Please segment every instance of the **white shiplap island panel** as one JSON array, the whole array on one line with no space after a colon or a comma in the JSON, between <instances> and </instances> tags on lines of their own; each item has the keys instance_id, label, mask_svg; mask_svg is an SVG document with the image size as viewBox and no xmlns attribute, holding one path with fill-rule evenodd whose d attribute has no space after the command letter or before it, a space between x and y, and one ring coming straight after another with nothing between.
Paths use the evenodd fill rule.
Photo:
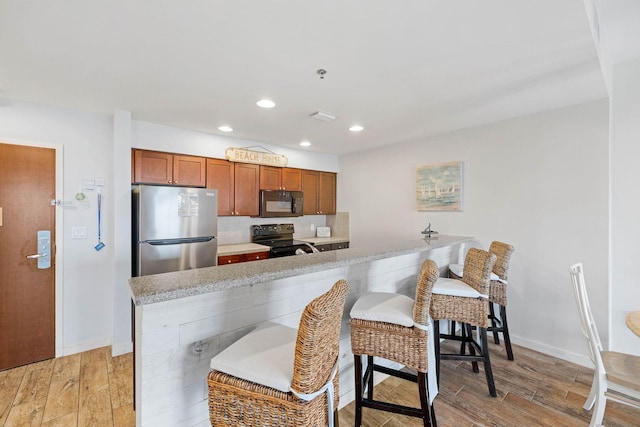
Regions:
<instances>
[{"instance_id":1,"label":"white shiplap island panel","mask_svg":"<svg viewBox=\"0 0 640 427\"><path fill-rule=\"evenodd\" d=\"M136 417L138 426L209 426L206 379L211 358L262 322L271 320L297 328L301 313L308 302L326 291L339 279L345 278L351 286L344 313L340 350L340 383L341 407L353 399L353 358L350 348L348 314L358 296L369 291L398 292L413 297L420 265L427 258L434 259L443 273L449 263L458 262L465 242L472 241L469 237L441 236L437 239L397 242L374 248L353 248L307 255L272 259L134 278L129 281L135 308L135 344Z\"/></svg>"}]
</instances>

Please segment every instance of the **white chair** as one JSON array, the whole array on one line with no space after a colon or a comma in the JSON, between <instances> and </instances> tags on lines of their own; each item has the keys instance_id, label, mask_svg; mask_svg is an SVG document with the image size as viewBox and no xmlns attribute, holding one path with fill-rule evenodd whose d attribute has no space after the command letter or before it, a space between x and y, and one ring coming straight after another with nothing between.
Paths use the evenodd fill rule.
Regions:
<instances>
[{"instance_id":1,"label":"white chair","mask_svg":"<svg viewBox=\"0 0 640 427\"><path fill-rule=\"evenodd\" d=\"M603 419L607 399L629 405L640 409L640 357L612 351L604 351L599 336L591 310L585 283L582 264L578 263L570 266L570 274L581 320L582 331L587 341L589 350L589 356L595 367L593 381L590 393L583 407L586 411L594 407L590 427L600 426Z\"/></svg>"}]
</instances>

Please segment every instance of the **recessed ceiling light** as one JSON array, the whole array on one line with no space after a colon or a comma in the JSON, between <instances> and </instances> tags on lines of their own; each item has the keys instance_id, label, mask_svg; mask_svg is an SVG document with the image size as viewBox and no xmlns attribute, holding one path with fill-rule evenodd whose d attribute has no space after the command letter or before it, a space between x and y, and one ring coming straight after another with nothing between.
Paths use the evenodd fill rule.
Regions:
<instances>
[{"instance_id":1,"label":"recessed ceiling light","mask_svg":"<svg viewBox=\"0 0 640 427\"><path fill-rule=\"evenodd\" d=\"M262 99L257 102L257 105L263 108L271 108L275 107L276 103L271 100L267 99Z\"/></svg>"},{"instance_id":2,"label":"recessed ceiling light","mask_svg":"<svg viewBox=\"0 0 640 427\"><path fill-rule=\"evenodd\" d=\"M353 132L359 132L363 130L364 129L363 126L359 125L354 125L350 127L349 130Z\"/></svg>"},{"instance_id":3,"label":"recessed ceiling light","mask_svg":"<svg viewBox=\"0 0 640 427\"><path fill-rule=\"evenodd\" d=\"M229 126L221 126L217 129L223 132L232 132L233 130L233 128Z\"/></svg>"},{"instance_id":4,"label":"recessed ceiling light","mask_svg":"<svg viewBox=\"0 0 640 427\"><path fill-rule=\"evenodd\" d=\"M299 145L304 147L308 147L312 145L309 141L303 141L299 143Z\"/></svg>"}]
</instances>

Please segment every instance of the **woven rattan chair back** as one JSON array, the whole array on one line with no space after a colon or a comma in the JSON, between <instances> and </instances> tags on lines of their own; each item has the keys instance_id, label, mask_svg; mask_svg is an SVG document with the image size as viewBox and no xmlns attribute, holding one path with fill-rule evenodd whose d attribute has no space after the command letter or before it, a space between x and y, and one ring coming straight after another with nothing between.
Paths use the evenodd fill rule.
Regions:
<instances>
[{"instance_id":1,"label":"woven rattan chair back","mask_svg":"<svg viewBox=\"0 0 640 427\"><path fill-rule=\"evenodd\" d=\"M493 273L497 275L501 279L505 281L507 280L510 261L511 256L514 251L514 247L506 243L501 242L497 241L493 241L490 246L489 252L496 255L496 260L493 269Z\"/></svg>"},{"instance_id":2,"label":"woven rattan chair back","mask_svg":"<svg viewBox=\"0 0 640 427\"><path fill-rule=\"evenodd\" d=\"M437 264L432 260L426 259L423 264L418 279L415 296L413 312L413 319L416 323L427 326L430 318L429 312L430 308L432 291L433 286L439 276L439 270Z\"/></svg>"},{"instance_id":3,"label":"woven rattan chair back","mask_svg":"<svg viewBox=\"0 0 640 427\"><path fill-rule=\"evenodd\" d=\"M344 280L340 280L334 284L331 290L310 302L306 307L301 317L295 351L294 368L292 387L300 393L313 393L327 382L338 359L339 351L339 340L341 323L346 297L349 291L349 284Z\"/></svg>"},{"instance_id":4,"label":"woven rattan chair back","mask_svg":"<svg viewBox=\"0 0 640 427\"><path fill-rule=\"evenodd\" d=\"M495 254L476 248L470 248L465 258L464 269L463 268L464 274L461 280L473 288L481 294L488 295L489 291L489 284L492 270L497 258Z\"/></svg>"}]
</instances>

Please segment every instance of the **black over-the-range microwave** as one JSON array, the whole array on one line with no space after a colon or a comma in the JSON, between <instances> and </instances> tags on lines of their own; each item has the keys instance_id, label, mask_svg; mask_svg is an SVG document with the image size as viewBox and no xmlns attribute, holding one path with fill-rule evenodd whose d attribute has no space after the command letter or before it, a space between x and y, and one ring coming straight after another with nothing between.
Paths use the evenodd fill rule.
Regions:
<instances>
[{"instance_id":1,"label":"black over-the-range microwave","mask_svg":"<svg viewBox=\"0 0 640 427\"><path fill-rule=\"evenodd\" d=\"M303 192L299 191L273 190L260 190L260 217L288 217L303 216Z\"/></svg>"}]
</instances>

